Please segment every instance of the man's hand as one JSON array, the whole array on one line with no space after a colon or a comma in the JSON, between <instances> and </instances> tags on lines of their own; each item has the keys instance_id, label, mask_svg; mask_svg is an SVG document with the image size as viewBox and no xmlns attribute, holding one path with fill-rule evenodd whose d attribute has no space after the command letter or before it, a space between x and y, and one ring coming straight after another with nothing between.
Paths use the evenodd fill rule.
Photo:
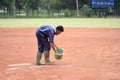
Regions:
<instances>
[{"instance_id":1,"label":"man's hand","mask_svg":"<svg viewBox=\"0 0 120 80\"><path fill-rule=\"evenodd\" d=\"M56 50L59 48L54 44L56 43L50 43L51 46L54 51L54 52L58 52Z\"/></svg>"}]
</instances>

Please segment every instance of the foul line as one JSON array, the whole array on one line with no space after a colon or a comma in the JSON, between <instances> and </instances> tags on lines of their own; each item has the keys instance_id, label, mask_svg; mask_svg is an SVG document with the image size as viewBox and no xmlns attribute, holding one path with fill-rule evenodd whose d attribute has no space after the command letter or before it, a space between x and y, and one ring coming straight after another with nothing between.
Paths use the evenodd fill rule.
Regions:
<instances>
[{"instance_id":1,"label":"foul line","mask_svg":"<svg viewBox=\"0 0 120 80\"><path fill-rule=\"evenodd\" d=\"M30 63L22 63L20 64L11 64L7 65L12 67L13 66L20 66L31 65Z\"/></svg>"},{"instance_id":2,"label":"foul line","mask_svg":"<svg viewBox=\"0 0 120 80\"><path fill-rule=\"evenodd\" d=\"M10 67L6 69L10 71L22 69L25 68L34 69L43 68L65 68L73 66L71 65L44 65L32 66L31 63L23 63L19 64L9 64L8 67ZM27 67L25 67L25 66L26 66Z\"/></svg>"},{"instance_id":3,"label":"foul line","mask_svg":"<svg viewBox=\"0 0 120 80\"><path fill-rule=\"evenodd\" d=\"M73 65L39 65L41 66L37 65L39 66L30 66L29 68L35 69L40 68L62 68L71 67Z\"/></svg>"},{"instance_id":4,"label":"foul line","mask_svg":"<svg viewBox=\"0 0 120 80\"><path fill-rule=\"evenodd\" d=\"M17 67L13 68L7 68L7 70L11 71L20 69L20 67Z\"/></svg>"}]
</instances>

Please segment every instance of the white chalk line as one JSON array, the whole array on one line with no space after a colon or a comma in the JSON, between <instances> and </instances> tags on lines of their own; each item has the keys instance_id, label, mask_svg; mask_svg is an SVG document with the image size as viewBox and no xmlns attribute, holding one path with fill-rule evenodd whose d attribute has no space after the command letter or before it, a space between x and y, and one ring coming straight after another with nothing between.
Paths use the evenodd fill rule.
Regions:
<instances>
[{"instance_id":1,"label":"white chalk line","mask_svg":"<svg viewBox=\"0 0 120 80\"><path fill-rule=\"evenodd\" d=\"M7 68L8 71L11 71L21 69L20 67L17 67L13 68Z\"/></svg>"},{"instance_id":2,"label":"white chalk line","mask_svg":"<svg viewBox=\"0 0 120 80\"><path fill-rule=\"evenodd\" d=\"M12 66L10 67L15 66L22 66L31 65L31 63L23 63L19 64L10 64L8 65L9 67Z\"/></svg>"},{"instance_id":3,"label":"white chalk line","mask_svg":"<svg viewBox=\"0 0 120 80\"><path fill-rule=\"evenodd\" d=\"M43 66L32 66L29 68L34 68L32 69L37 68L50 68L51 67L52 68L57 67L58 68L67 67L71 67L73 65L61 65L63 66L56 65L58 66L52 65L43 65L45 66L41 65Z\"/></svg>"},{"instance_id":4,"label":"white chalk line","mask_svg":"<svg viewBox=\"0 0 120 80\"><path fill-rule=\"evenodd\" d=\"M9 64L8 67L10 67L6 69L10 71L17 70L19 70L25 68L35 69L42 68L65 68L73 66L71 65L44 65L32 66L31 63L23 63L19 64Z\"/></svg>"}]
</instances>

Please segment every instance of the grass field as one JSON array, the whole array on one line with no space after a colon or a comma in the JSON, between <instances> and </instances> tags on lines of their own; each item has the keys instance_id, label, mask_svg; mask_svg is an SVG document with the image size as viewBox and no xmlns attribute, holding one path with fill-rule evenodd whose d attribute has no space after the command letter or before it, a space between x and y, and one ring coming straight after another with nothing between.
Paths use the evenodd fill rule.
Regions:
<instances>
[{"instance_id":1,"label":"grass field","mask_svg":"<svg viewBox=\"0 0 120 80\"><path fill-rule=\"evenodd\" d=\"M49 18L42 19L44 18L40 19L35 18L31 19L32 18L28 19L24 18L25 19L0 19L0 28L25 28L40 27L38 26L46 24L55 25L63 25L65 27L73 27L88 28L120 28L120 18L53 18L47 19Z\"/></svg>"}]
</instances>

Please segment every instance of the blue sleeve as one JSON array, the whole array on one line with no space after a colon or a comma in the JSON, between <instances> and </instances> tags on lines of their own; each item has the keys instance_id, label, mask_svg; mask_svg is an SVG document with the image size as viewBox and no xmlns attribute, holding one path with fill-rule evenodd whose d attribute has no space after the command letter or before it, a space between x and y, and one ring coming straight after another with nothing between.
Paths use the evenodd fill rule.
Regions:
<instances>
[{"instance_id":1,"label":"blue sleeve","mask_svg":"<svg viewBox=\"0 0 120 80\"><path fill-rule=\"evenodd\" d=\"M49 32L49 40L52 44L54 41L54 32L50 31L52 32Z\"/></svg>"}]
</instances>

